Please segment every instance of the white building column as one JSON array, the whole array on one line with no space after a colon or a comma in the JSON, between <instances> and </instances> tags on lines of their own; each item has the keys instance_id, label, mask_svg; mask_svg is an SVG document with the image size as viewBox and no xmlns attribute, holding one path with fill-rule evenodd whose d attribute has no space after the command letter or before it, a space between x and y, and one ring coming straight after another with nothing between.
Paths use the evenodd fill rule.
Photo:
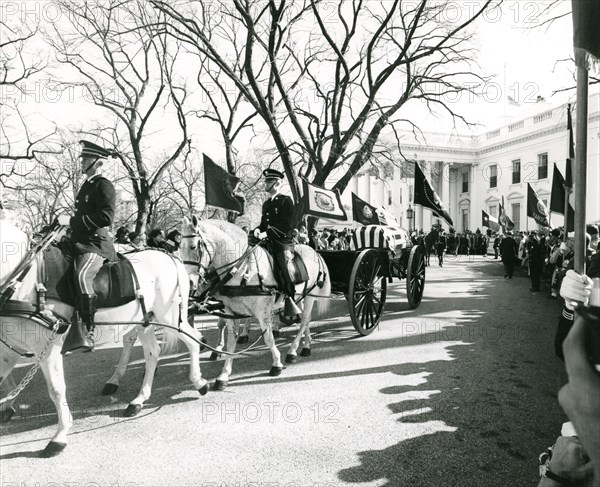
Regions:
<instances>
[{"instance_id":1,"label":"white building column","mask_svg":"<svg viewBox=\"0 0 600 487\"><path fill-rule=\"evenodd\" d=\"M479 186L480 178L478 173L479 167L478 163L472 163L470 170L470 189L469 196L470 194L469 221L469 230L475 232L476 228L480 226L481 222L481 207L479 193Z\"/></svg>"},{"instance_id":2,"label":"white building column","mask_svg":"<svg viewBox=\"0 0 600 487\"><path fill-rule=\"evenodd\" d=\"M451 200L450 195L450 163L445 163L444 161L443 165L442 176L441 174L442 180L442 193L440 197L449 214L450 212L450 204Z\"/></svg>"}]
</instances>

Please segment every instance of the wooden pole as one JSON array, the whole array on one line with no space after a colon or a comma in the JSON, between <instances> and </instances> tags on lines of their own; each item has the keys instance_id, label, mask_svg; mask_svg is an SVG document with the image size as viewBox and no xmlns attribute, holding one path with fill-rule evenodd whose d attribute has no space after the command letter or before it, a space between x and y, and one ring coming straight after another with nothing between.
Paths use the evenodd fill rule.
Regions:
<instances>
[{"instance_id":1,"label":"wooden pole","mask_svg":"<svg viewBox=\"0 0 600 487\"><path fill-rule=\"evenodd\" d=\"M575 223L574 227L575 233L575 257L574 270L580 274L585 274L586 238L586 197L587 189L586 185L587 169L587 130L588 108L588 73L587 69L581 67L577 67L577 100L576 123L576 157L574 186L575 190Z\"/></svg>"}]
</instances>

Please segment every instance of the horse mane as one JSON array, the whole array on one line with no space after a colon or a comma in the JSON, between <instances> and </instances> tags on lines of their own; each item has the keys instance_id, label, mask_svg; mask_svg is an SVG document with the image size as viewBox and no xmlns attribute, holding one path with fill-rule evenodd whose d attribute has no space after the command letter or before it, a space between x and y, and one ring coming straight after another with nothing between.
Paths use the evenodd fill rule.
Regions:
<instances>
[{"instance_id":1,"label":"horse mane","mask_svg":"<svg viewBox=\"0 0 600 487\"><path fill-rule=\"evenodd\" d=\"M229 222L222 220L217 220L209 219L207 220L199 220L198 225L203 232L214 235L217 238L224 241L233 240L234 245L238 243L237 248L242 249L246 247L248 243L248 235L239 227Z\"/></svg>"}]
</instances>

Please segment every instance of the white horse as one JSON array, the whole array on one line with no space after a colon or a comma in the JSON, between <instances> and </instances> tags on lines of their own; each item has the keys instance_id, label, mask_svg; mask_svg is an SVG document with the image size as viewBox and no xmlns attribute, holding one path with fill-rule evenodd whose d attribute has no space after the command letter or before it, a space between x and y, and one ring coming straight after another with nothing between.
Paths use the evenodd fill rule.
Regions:
<instances>
[{"instance_id":1,"label":"white horse","mask_svg":"<svg viewBox=\"0 0 600 487\"><path fill-rule=\"evenodd\" d=\"M265 287L274 289L278 286L273 269L273 259L265 249L258 245L245 259L240 260L248 249L248 238L246 233L238 227L228 222L216 220L199 220L194 216L191 221L185 217L181 225L182 241L180 252L190 275L194 275L201 278L206 270L216 270L222 279L234 267L233 277L227 282L226 287L241 287L242 280L246 280L246 288L250 289L259 285L259 274ZM283 297L275 292L259 295L242 292L240 296L230 296L223 290L210 294L223 302L225 306L224 313L254 317L259 323L265 343L270 350L273 358L270 375L275 376L279 375L283 369L280 353L276 347L272 332L274 312L283 307ZM302 317L298 332L290 347L286 359L286 363L294 363L297 359L297 350L303 335L305 340L301 355L306 356L310 355L310 324L311 312L316 299L329 297L331 292L331 283L328 269L322 258L311 247L304 245L296 245L295 249L301 256L307 269L308 277L307 287L310 291L302 302ZM223 369L213 387L217 390L225 390L232 372L233 354L236 344L234 327L228 319L227 353ZM302 294L305 288L304 283L296 286L297 296ZM199 285L199 291L204 290Z\"/></svg>"},{"instance_id":2,"label":"white horse","mask_svg":"<svg viewBox=\"0 0 600 487\"><path fill-rule=\"evenodd\" d=\"M153 322L165 324L165 336L169 345L176 343L178 337L185 343L190 353L190 380L202 396L208 391L207 381L202 378L199 365L198 333L187 323L187 304L189 292L189 279L182 264L162 252L149 250L138 253L132 263L137 274L147 311ZM43 456L54 456L63 451L67 444L67 436L72 424L72 418L66 398L66 391L61 350L65 335L57 335L56 340L50 341L51 332L39 324L38 333L31 333L31 320L23 317L14 317L6 309L0 311L2 340L15 350L31 352L37 357L45 350L40 365L46 380L50 397L55 405L58 416L58 430L43 452ZM146 369L140 392L125 410L125 416L132 416L140 412L144 403L149 397L160 350L155 335L155 325L146 327L123 323L144 321L140 302L136 300L120 307L99 309L96 314L96 322L110 324L96 326L96 344L100 345L111 342L120 343L124 333L135 327L143 347ZM36 259L12 300L35 304L37 297L36 283L40 261ZM4 261L5 249L17 242L26 242L27 238L21 230L9 224L3 224L0 242ZM8 375L21 356L4 345L0 364L0 380ZM46 307L56 315L68 319L73 314L73 307L58 301L48 300ZM1 289L7 285L3 278Z\"/></svg>"}]
</instances>

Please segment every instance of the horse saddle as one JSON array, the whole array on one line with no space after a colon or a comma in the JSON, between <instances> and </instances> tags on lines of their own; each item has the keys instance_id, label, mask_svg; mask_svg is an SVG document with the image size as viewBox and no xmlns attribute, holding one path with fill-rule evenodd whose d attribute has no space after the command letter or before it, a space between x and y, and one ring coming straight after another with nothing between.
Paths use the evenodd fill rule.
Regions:
<instances>
[{"instance_id":1,"label":"horse saddle","mask_svg":"<svg viewBox=\"0 0 600 487\"><path fill-rule=\"evenodd\" d=\"M306 267L300 254L296 251L293 245L291 248L283 250L283 260L284 260L291 280L294 285L303 283L308 281L309 276Z\"/></svg>"},{"instance_id":2,"label":"horse saddle","mask_svg":"<svg viewBox=\"0 0 600 487\"><path fill-rule=\"evenodd\" d=\"M60 301L76 307L78 293L75 278L73 255L69 245L51 245L44 253L43 277L42 281L47 290L47 298ZM118 254L118 262L105 262L95 277L93 283L94 292L97 296L97 308L108 308L121 306L136 299L135 284L131 264L124 255Z\"/></svg>"}]
</instances>

